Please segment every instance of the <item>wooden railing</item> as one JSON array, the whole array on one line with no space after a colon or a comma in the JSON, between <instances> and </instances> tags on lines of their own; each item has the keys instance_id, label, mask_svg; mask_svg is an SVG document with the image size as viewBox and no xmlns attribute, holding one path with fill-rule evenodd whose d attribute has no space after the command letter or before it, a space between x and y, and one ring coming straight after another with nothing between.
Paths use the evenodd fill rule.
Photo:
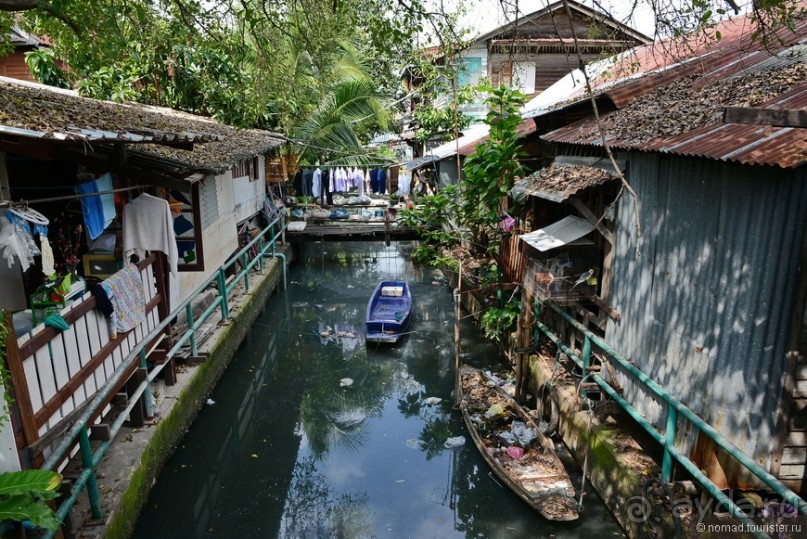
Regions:
<instances>
[{"instance_id":1,"label":"wooden railing","mask_svg":"<svg viewBox=\"0 0 807 539\"><path fill-rule=\"evenodd\" d=\"M18 450L27 448L31 466L38 466L50 452L48 448L75 420L98 389L102 387L133 348L139 344L160 322L157 308L164 296L154 274L155 257L153 255L138 264L146 301L146 318L134 329L111 338L107 319L96 308L96 300L88 292L83 299L68 306L59 313L70 327L62 332L40 324L30 333L17 339L13 332L7 343L7 364L10 374L20 424L16 426Z\"/></svg>"}]
</instances>

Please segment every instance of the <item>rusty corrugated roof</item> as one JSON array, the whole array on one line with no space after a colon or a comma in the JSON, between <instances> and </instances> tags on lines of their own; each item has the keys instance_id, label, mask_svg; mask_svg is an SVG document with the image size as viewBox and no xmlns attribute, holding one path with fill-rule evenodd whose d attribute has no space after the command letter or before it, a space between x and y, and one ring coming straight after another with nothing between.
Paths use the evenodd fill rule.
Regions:
<instances>
[{"instance_id":1,"label":"rusty corrugated roof","mask_svg":"<svg viewBox=\"0 0 807 539\"><path fill-rule=\"evenodd\" d=\"M755 27L749 14L720 22L712 30L721 34L720 41L704 38L702 34L683 36L639 46L616 56L609 62L600 62L595 72L590 74L592 91L596 95L607 96L618 108L622 108L637 98L659 87L688 76L699 75L707 82L726 77L743 70L752 69L754 65L763 65L773 55L798 43L803 43L807 35L807 19L798 20L792 29L784 25L771 35L765 44L760 43L760 38L753 38ZM554 109L561 108L588 99L586 88L582 81L582 75L578 75L581 82L567 93L563 101L549 108ZM807 10L807 1L801 0L798 5ZM539 109L538 114L545 112Z\"/></svg>"},{"instance_id":2,"label":"rusty corrugated roof","mask_svg":"<svg viewBox=\"0 0 807 539\"><path fill-rule=\"evenodd\" d=\"M793 30L781 30L773 51L750 38L752 29L744 17L721 25L725 33L719 49L697 54L686 60L664 63L664 57L651 55L651 47L642 47L637 54L642 71L653 62L654 69L625 79L597 86L596 93L608 96L619 109L604 116L602 122L608 142L612 147L710 158L749 164L771 165L788 168L802 165L807 159L807 129L796 125L780 126L727 123L722 118L726 107L793 110L804 110L807 106L807 19L801 19ZM547 134L542 138L554 142L591 145L602 145L602 139L596 120L589 118Z\"/></svg>"},{"instance_id":3,"label":"rusty corrugated roof","mask_svg":"<svg viewBox=\"0 0 807 539\"><path fill-rule=\"evenodd\" d=\"M527 196L533 196L556 202L562 202L584 189L616 180L617 178L603 169L588 166L563 164L544 168L523 179L517 181L511 191L511 195L517 199Z\"/></svg>"},{"instance_id":4,"label":"rusty corrugated roof","mask_svg":"<svg viewBox=\"0 0 807 539\"><path fill-rule=\"evenodd\" d=\"M683 88L689 84L689 80L681 81L678 88L670 87L674 100L662 90L647 95L622 110L615 111L601 118L607 135L606 139L612 147L711 158L748 164L771 165L788 168L802 165L807 159L807 129L796 127L727 123L722 120L722 110L763 92L766 84L775 81L776 73L761 72L738 80L752 82L744 86L734 78L705 87ZM807 100L807 66L803 64L780 73L794 73L802 79L783 93L755 106L764 109L785 109L804 110ZM554 142L599 146L603 143L599 128L594 119L586 119L547 134L542 138Z\"/></svg>"}]
</instances>

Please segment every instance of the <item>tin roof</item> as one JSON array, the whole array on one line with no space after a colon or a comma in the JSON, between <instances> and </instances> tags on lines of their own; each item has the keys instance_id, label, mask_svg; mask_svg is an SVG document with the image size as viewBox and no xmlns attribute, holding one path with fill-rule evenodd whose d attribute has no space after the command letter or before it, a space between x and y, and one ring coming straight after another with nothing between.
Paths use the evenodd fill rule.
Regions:
<instances>
[{"instance_id":1,"label":"tin roof","mask_svg":"<svg viewBox=\"0 0 807 539\"><path fill-rule=\"evenodd\" d=\"M651 41L649 37L609 16L605 13L591 8L573 0L566 2L555 2L525 15L520 16L517 21L519 27L531 21L546 17L551 19L556 12L565 14L566 6L576 15L592 18L612 32L616 31L640 42L646 42ZM514 25L511 21L475 38L474 43L480 43L496 37L505 35L514 31Z\"/></svg>"},{"instance_id":2,"label":"tin roof","mask_svg":"<svg viewBox=\"0 0 807 539\"><path fill-rule=\"evenodd\" d=\"M17 25L13 25L8 35L8 38L11 44L18 48L35 47L46 44L45 40L40 39L33 35L25 31Z\"/></svg>"},{"instance_id":3,"label":"tin roof","mask_svg":"<svg viewBox=\"0 0 807 539\"><path fill-rule=\"evenodd\" d=\"M641 97L624 108L603 116L601 122L611 147L710 158L747 164L770 165L788 168L802 165L807 159L807 129L800 127L734 123L728 123L723 120L726 108L733 106L766 110L803 110L807 101L807 64L802 63L784 69L733 77L705 85L702 77L688 77ZM547 134L543 138L548 141L587 145L602 145L602 137L595 119L586 119Z\"/></svg>"},{"instance_id":4,"label":"tin roof","mask_svg":"<svg viewBox=\"0 0 807 539\"><path fill-rule=\"evenodd\" d=\"M607 81L602 77L595 77L594 93L608 98L619 109L602 117L607 141L612 147L710 158L749 164L771 165L787 168L802 165L807 159L807 129L798 126L737 123L723 121L726 107L789 111L804 110L807 99L807 36L807 18L800 19L793 30L779 31L780 40L767 47L750 39L752 29L744 17L719 25L724 35L719 48L695 54L690 58L676 62L650 54L652 47L640 47L635 55L640 61L638 73L615 81ZM590 118L569 125L545 135L545 141L601 146L603 140L595 119ZM552 109L552 105L543 104L541 115ZM574 98L564 103L580 102ZM583 96L579 86L575 93Z\"/></svg>"},{"instance_id":5,"label":"tin roof","mask_svg":"<svg viewBox=\"0 0 807 539\"><path fill-rule=\"evenodd\" d=\"M584 189L618 179L605 170L588 166L563 164L544 168L523 179L518 180L511 190L511 195L518 200L527 196L533 196L556 202L562 202Z\"/></svg>"},{"instance_id":6,"label":"tin roof","mask_svg":"<svg viewBox=\"0 0 807 539\"><path fill-rule=\"evenodd\" d=\"M181 168L220 171L248 157L262 153L282 143L283 136L265 131L241 129L219 123L210 119L170 109L133 103L122 104L82 97L75 92L38 84L0 77L0 136L20 137L58 143L111 142L128 144L131 153L143 154L154 159L167 161ZM195 144L194 149L181 149Z\"/></svg>"},{"instance_id":7,"label":"tin roof","mask_svg":"<svg viewBox=\"0 0 807 539\"><path fill-rule=\"evenodd\" d=\"M521 235L521 239L533 247L543 252L568 244L577 240L588 234L594 230L595 226L585 219L575 216L568 216L546 227Z\"/></svg>"},{"instance_id":8,"label":"tin roof","mask_svg":"<svg viewBox=\"0 0 807 539\"><path fill-rule=\"evenodd\" d=\"M460 140L460 142L464 142L460 147L458 151L459 154L466 157L475 153L477 146L489 139L489 129L482 133L481 133L475 138L465 141ZM536 131L536 125L534 120L528 118L522 121L516 129L516 134L521 137L528 135ZM453 153L449 155L455 155Z\"/></svg>"}]
</instances>

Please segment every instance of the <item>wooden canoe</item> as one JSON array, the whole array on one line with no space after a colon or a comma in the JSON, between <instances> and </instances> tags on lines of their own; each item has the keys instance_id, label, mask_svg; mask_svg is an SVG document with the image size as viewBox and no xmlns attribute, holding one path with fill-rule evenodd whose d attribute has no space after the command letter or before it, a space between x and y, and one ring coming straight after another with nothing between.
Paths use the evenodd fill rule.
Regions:
<instances>
[{"instance_id":1,"label":"wooden canoe","mask_svg":"<svg viewBox=\"0 0 807 539\"><path fill-rule=\"evenodd\" d=\"M556 453L552 442L541 433L534 421L518 403L497 384L489 379L479 370L469 366L461 366L460 378L461 411L471 437L485 460L497 477L546 519L556 521L570 521L578 518L575 490L563 465ZM537 435L534 440L521 446L517 443L509 442L500 437L503 432L510 432L513 421L521 421ZM500 405L503 414L488 414L493 405ZM524 455L519 457L520 449L512 450L508 454L508 447L521 447Z\"/></svg>"}]
</instances>

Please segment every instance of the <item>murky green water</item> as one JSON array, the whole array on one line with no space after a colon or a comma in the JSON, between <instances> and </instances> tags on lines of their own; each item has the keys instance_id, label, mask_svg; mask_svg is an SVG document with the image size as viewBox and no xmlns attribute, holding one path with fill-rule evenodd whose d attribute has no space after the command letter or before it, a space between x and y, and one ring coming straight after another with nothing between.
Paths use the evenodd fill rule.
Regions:
<instances>
[{"instance_id":1,"label":"murky green water","mask_svg":"<svg viewBox=\"0 0 807 539\"><path fill-rule=\"evenodd\" d=\"M156 484L136 529L137 538L265 537L304 538L446 538L450 537L509 538L623 536L596 496L587 496L581 521L562 524L545 521L495 479L468 436L466 445L448 450L443 443L449 438L465 434L461 416L452 407L451 395L454 381L453 310L451 290L431 272L418 270L410 263L411 243L397 243L389 247L370 242L310 244L289 275L289 291L271 297L250 335L212 395L215 404L206 406ZM395 347L366 346L361 333L367 300L379 279L408 279L414 299L413 332ZM480 339L470 322L463 324L463 361L479 366L500 366L495 350ZM424 404L429 396L443 399L438 404Z\"/></svg>"}]
</instances>

